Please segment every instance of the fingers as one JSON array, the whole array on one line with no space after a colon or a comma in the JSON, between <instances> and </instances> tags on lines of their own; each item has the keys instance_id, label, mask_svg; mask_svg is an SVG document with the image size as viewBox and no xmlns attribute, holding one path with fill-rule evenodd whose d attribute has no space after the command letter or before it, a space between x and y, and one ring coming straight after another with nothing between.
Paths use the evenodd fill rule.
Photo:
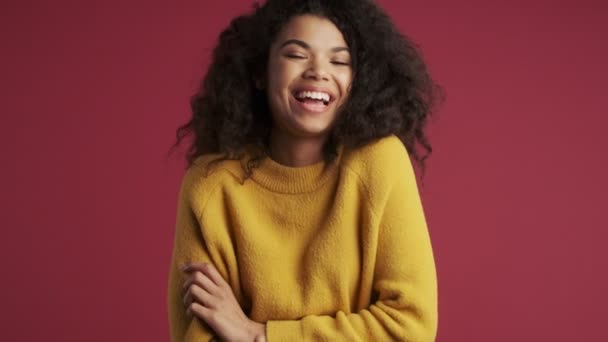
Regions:
<instances>
[{"instance_id":1,"label":"fingers","mask_svg":"<svg viewBox=\"0 0 608 342\"><path fill-rule=\"evenodd\" d=\"M185 290L193 285L196 285L203 289L209 293L214 295L218 293L218 286L210 279L202 273L197 271L187 278L183 286L184 290Z\"/></svg>"},{"instance_id":2,"label":"fingers","mask_svg":"<svg viewBox=\"0 0 608 342\"><path fill-rule=\"evenodd\" d=\"M202 319L206 322L208 322L212 314L212 313L211 309L205 307L195 302L193 302L187 309L187 313L189 316L194 315Z\"/></svg>"},{"instance_id":3,"label":"fingers","mask_svg":"<svg viewBox=\"0 0 608 342\"><path fill-rule=\"evenodd\" d=\"M255 337L255 341L253 342L266 342L266 340L265 336L264 336L259 335Z\"/></svg>"},{"instance_id":4,"label":"fingers","mask_svg":"<svg viewBox=\"0 0 608 342\"><path fill-rule=\"evenodd\" d=\"M182 269L184 272L188 272L197 271L201 272L211 279L217 286L227 285L227 283L221 275L213 265L209 263L195 263L193 264L189 264L185 265Z\"/></svg>"},{"instance_id":5,"label":"fingers","mask_svg":"<svg viewBox=\"0 0 608 342\"><path fill-rule=\"evenodd\" d=\"M213 265L208 263L200 263L196 264L187 264L180 269L189 274L183 286L185 293L183 300L186 307L188 315L196 315L200 318L207 313L204 309L215 309L218 303L227 298L227 293L233 296L232 291L229 285Z\"/></svg>"},{"instance_id":6,"label":"fingers","mask_svg":"<svg viewBox=\"0 0 608 342\"><path fill-rule=\"evenodd\" d=\"M215 301L213 296L209 293L200 287L194 284L192 284L188 289L185 294L183 300L185 306L190 307L192 303L196 303L200 304L205 307L210 308L215 308Z\"/></svg>"},{"instance_id":7,"label":"fingers","mask_svg":"<svg viewBox=\"0 0 608 342\"><path fill-rule=\"evenodd\" d=\"M207 275L217 286L223 286L228 284L214 266L210 264L205 264L208 266L204 268L204 269L203 273Z\"/></svg>"}]
</instances>

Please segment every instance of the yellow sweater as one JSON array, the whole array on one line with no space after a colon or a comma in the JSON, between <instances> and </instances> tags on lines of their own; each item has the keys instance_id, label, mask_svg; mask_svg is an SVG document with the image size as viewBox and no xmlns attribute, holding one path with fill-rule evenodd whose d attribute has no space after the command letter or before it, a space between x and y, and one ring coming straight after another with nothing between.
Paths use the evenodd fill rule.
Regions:
<instances>
[{"instance_id":1,"label":"yellow sweater","mask_svg":"<svg viewBox=\"0 0 608 342\"><path fill-rule=\"evenodd\" d=\"M241 161L222 161L205 178L204 167L214 156L200 156L183 177L179 198L173 254L169 273L168 300L171 341L210 341L215 335L203 321L187 318L182 298L185 276L178 268L186 262L211 262L231 286L246 315L256 322L266 322L267 342L292 341L434 341L437 328L437 287L434 257L414 174L407 151L397 137L391 136L355 150L340 149L338 160L326 167L324 162L300 168L286 167L267 158L253 172L252 177L241 184L244 174Z\"/></svg>"}]
</instances>

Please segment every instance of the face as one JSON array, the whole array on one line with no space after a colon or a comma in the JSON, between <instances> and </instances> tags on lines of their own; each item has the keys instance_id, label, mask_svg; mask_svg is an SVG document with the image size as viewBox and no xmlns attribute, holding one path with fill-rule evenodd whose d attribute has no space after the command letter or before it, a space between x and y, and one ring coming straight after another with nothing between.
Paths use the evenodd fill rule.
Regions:
<instances>
[{"instance_id":1,"label":"face","mask_svg":"<svg viewBox=\"0 0 608 342\"><path fill-rule=\"evenodd\" d=\"M302 138L309 138L313 137L324 138L328 135L341 107L347 99L352 79L351 59L348 47L340 31L330 20L312 15L303 15L292 18L279 33L270 50L266 88L268 99L274 122L273 131L285 137Z\"/></svg>"}]
</instances>

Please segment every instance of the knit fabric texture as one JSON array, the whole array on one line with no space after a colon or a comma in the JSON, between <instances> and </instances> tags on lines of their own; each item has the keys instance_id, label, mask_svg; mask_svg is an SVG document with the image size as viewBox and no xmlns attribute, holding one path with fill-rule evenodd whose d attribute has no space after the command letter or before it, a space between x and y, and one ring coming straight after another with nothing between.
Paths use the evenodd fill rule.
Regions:
<instances>
[{"instance_id":1,"label":"knit fabric texture","mask_svg":"<svg viewBox=\"0 0 608 342\"><path fill-rule=\"evenodd\" d=\"M266 323L267 342L292 341L392 341L427 342L435 340L438 322L437 283L433 252L414 172L406 148L396 136L389 136L353 150L340 148L338 158L332 163L321 162L309 166L291 168L265 157L245 182L244 159L223 161L207 168L216 155L201 155L184 174L179 194L173 251L168 280L168 303L171 341L215 341L215 334L201 319L188 317L183 303L185 274L178 269L186 263L211 263L229 284L246 315L254 321Z\"/></svg>"}]
</instances>

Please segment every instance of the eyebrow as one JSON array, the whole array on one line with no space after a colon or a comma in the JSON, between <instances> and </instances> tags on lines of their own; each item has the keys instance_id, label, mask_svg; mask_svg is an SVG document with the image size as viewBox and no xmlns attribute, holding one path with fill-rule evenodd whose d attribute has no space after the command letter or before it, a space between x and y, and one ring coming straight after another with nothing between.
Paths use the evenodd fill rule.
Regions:
<instances>
[{"instance_id":1,"label":"eyebrow","mask_svg":"<svg viewBox=\"0 0 608 342\"><path fill-rule=\"evenodd\" d=\"M303 41L296 39L290 39L281 44L280 49L290 44L294 44L300 46L305 49L310 50L310 45L309 45ZM350 49L347 47L334 47L329 50L332 52L336 52L345 51L350 52Z\"/></svg>"}]
</instances>

